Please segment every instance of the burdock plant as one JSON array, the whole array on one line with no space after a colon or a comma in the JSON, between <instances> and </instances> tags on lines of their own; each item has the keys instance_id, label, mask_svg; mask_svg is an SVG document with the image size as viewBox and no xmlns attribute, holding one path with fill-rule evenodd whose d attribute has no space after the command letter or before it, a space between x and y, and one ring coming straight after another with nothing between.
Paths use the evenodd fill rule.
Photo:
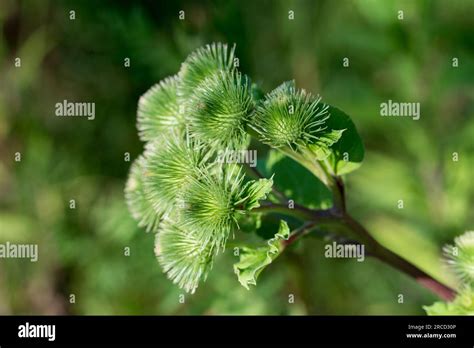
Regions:
<instances>
[{"instance_id":1,"label":"burdock plant","mask_svg":"<svg viewBox=\"0 0 474 348\"><path fill-rule=\"evenodd\" d=\"M453 301L447 302L437 302L430 306L424 307L428 314L433 315L474 315L474 231L467 231L462 235L455 238L454 245L447 245L443 248L444 254L444 260L447 266L456 276L458 280L460 290L457 296Z\"/></svg>"},{"instance_id":2,"label":"burdock plant","mask_svg":"<svg viewBox=\"0 0 474 348\"><path fill-rule=\"evenodd\" d=\"M254 233L265 226L265 215L281 218L279 230L273 232L273 236L259 245L243 245L238 249L239 259L233 267L239 281L246 288L256 284L259 274L276 258L296 241L309 234L332 237L347 244L363 244L367 253L411 276L445 300L453 300L455 291L378 243L367 230L348 213L343 176L358 168L364 158L364 147L354 124L348 115L309 92L297 88L294 81L285 82L267 94L237 69L235 48L218 42L198 49L182 63L179 73L155 85L141 97L138 106L137 126L140 138L146 143L144 153L133 162L125 190L125 194L130 211L141 227L156 234L155 253L164 271L171 280L186 291L192 293L206 277L229 240L237 237L241 232ZM314 184L324 187L331 195L315 195L306 206L284 194L280 187L275 187L273 180L284 174L278 166L270 166L276 161L292 168L298 163L314 175ZM244 163L227 163L218 160L220 152L247 150L252 141L268 148L258 160L268 165L252 168ZM472 263L473 251L471 237L456 241L460 250L459 257L449 256L457 273L472 283Z\"/></svg>"}]
</instances>

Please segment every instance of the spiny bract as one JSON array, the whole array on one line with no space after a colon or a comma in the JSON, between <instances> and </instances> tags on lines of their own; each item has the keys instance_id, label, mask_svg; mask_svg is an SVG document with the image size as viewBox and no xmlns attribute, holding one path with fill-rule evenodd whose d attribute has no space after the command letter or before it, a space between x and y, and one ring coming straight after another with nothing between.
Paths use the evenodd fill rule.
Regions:
<instances>
[{"instance_id":1,"label":"spiny bract","mask_svg":"<svg viewBox=\"0 0 474 348\"><path fill-rule=\"evenodd\" d=\"M188 56L188 58L182 63L179 75L181 82L178 87L178 94L185 103L187 98L191 97L197 87L208 77L219 71L232 71L234 68L234 57L235 45L229 49L227 45L228 44L216 43L199 48Z\"/></svg>"},{"instance_id":2,"label":"spiny bract","mask_svg":"<svg viewBox=\"0 0 474 348\"><path fill-rule=\"evenodd\" d=\"M474 285L474 231L468 231L454 239L454 245L446 245L443 250L448 264L461 281L467 285L472 286Z\"/></svg>"},{"instance_id":3,"label":"spiny bract","mask_svg":"<svg viewBox=\"0 0 474 348\"><path fill-rule=\"evenodd\" d=\"M247 146L248 135L245 128L253 108L253 103L250 91L250 84L248 78L235 71L229 72L220 71L206 78L196 89L190 100L189 111L191 130L198 138L217 148L240 149Z\"/></svg>"},{"instance_id":4,"label":"spiny bract","mask_svg":"<svg viewBox=\"0 0 474 348\"><path fill-rule=\"evenodd\" d=\"M130 170L130 174L125 187L125 194L128 207L132 215L139 223L139 227L145 227L147 232L156 231L158 227L161 216L160 212L154 208L152 202L145 197L143 182L146 161L145 157L141 154L133 163Z\"/></svg>"},{"instance_id":5,"label":"spiny bract","mask_svg":"<svg viewBox=\"0 0 474 348\"><path fill-rule=\"evenodd\" d=\"M199 234L195 231L186 229L175 222L166 220L163 224L162 228L156 237L155 246L155 253L161 266L171 280L182 288L187 292L194 293L200 281L206 279L208 273L212 266L213 255L212 255L209 244L203 244Z\"/></svg>"},{"instance_id":6,"label":"spiny bract","mask_svg":"<svg viewBox=\"0 0 474 348\"><path fill-rule=\"evenodd\" d=\"M284 83L268 94L267 94L263 103L257 106L256 110L251 122L251 126L259 135L261 141L275 148L288 147L294 150L305 149L314 150L315 153L321 151L326 156L329 152L329 147L333 144L338 141L342 134L343 130L335 130L327 128L326 121L330 116L327 105L321 103L320 98L316 98L305 91L296 89L293 81L289 81Z\"/></svg>"},{"instance_id":7,"label":"spiny bract","mask_svg":"<svg viewBox=\"0 0 474 348\"><path fill-rule=\"evenodd\" d=\"M145 153L145 167L143 181L145 195L149 201L153 202L153 205L156 210L165 212L173 208L179 201L180 197L180 193L198 173L199 168L205 165L206 154L203 148L198 145L187 142L176 135L174 135L149 144Z\"/></svg>"},{"instance_id":8,"label":"spiny bract","mask_svg":"<svg viewBox=\"0 0 474 348\"><path fill-rule=\"evenodd\" d=\"M184 202L185 206L182 212L184 224L192 229L200 230L203 235L203 240L212 244L212 248L218 251L222 250L229 235L238 225L239 217L259 206L258 200L265 199L271 189L273 183L272 179L261 179L256 181L252 180L243 185L244 176L240 169L237 165L223 166L218 164L217 171L205 173L201 172L199 178L193 180L184 193Z\"/></svg>"},{"instance_id":9,"label":"spiny bract","mask_svg":"<svg viewBox=\"0 0 474 348\"><path fill-rule=\"evenodd\" d=\"M180 80L175 76L166 78L149 89L140 99L138 104L137 119L137 127L139 131L140 140L146 141L151 141L159 137L163 132L167 132L171 130L180 131L184 130L185 124L184 113L180 110L177 95L177 87Z\"/></svg>"}]
</instances>

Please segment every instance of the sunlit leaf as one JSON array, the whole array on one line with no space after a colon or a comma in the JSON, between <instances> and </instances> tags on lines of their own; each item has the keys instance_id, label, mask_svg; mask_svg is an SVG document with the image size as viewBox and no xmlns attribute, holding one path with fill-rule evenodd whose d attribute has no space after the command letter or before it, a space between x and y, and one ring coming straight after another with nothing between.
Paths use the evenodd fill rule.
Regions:
<instances>
[{"instance_id":1,"label":"sunlit leaf","mask_svg":"<svg viewBox=\"0 0 474 348\"><path fill-rule=\"evenodd\" d=\"M462 289L455 299L450 302L445 302L439 301L429 306L425 306L423 307L427 314L432 316L439 315L474 315L474 292L471 287L467 287Z\"/></svg>"},{"instance_id":2,"label":"sunlit leaf","mask_svg":"<svg viewBox=\"0 0 474 348\"><path fill-rule=\"evenodd\" d=\"M326 209L332 207L332 195L329 189L319 180L312 175L308 170L292 159L286 156L280 152L272 149L269 152L265 160L259 162L259 169L263 171L266 176L274 175L273 178L275 188L284 193L286 197L296 203L313 208Z\"/></svg>"},{"instance_id":3,"label":"sunlit leaf","mask_svg":"<svg viewBox=\"0 0 474 348\"><path fill-rule=\"evenodd\" d=\"M256 181L250 181L245 184L240 194L240 200L235 205L241 205L243 209L249 211L255 208L260 206L259 201L266 198L272 189L273 183L272 177L269 179L260 179Z\"/></svg>"},{"instance_id":4,"label":"sunlit leaf","mask_svg":"<svg viewBox=\"0 0 474 348\"><path fill-rule=\"evenodd\" d=\"M362 140L359 135L353 122L347 114L332 106L330 106L327 112L331 115L327 121L327 126L331 129L344 129L341 138L331 146L331 152L328 157L327 160L333 173L337 175L341 175L346 174L358 168L361 164L364 157L364 146Z\"/></svg>"},{"instance_id":5,"label":"sunlit leaf","mask_svg":"<svg viewBox=\"0 0 474 348\"><path fill-rule=\"evenodd\" d=\"M249 285L256 285L257 279L259 275L264 269L267 266L272 263L275 258L277 258L283 249L282 241L287 240L289 236L289 228L286 222L281 220L279 230L273 238L267 241L267 245L256 248L242 247L239 252L240 260L238 263L234 264L234 272L237 274L239 282L247 289L249 289Z\"/></svg>"}]
</instances>

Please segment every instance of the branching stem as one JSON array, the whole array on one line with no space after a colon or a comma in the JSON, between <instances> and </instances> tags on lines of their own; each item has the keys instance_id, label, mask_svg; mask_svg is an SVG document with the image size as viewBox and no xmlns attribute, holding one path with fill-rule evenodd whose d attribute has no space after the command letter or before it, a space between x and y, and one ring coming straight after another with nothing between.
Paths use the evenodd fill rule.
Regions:
<instances>
[{"instance_id":1,"label":"branching stem","mask_svg":"<svg viewBox=\"0 0 474 348\"><path fill-rule=\"evenodd\" d=\"M412 277L419 283L445 300L452 300L455 296L455 290L443 284L414 265L383 246L356 220L349 215L346 210L346 200L344 183L341 177L333 174L319 162L311 160L306 156L289 148L279 148L280 151L305 167L331 190L333 195L333 208L326 210L315 210L296 204L292 207L285 205L287 198L277 190L273 191L282 204L266 202L252 211L280 213L298 218L306 223L299 228L293 231L285 244L286 247L310 232L317 226L324 225L336 226L348 232L367 248L369 254ZM249 134L256 135L252 129ZM261 176L257 170L256 174Z\"/></svg>"},{"instance_id":2,"label":"branching stem","mask_svg":"<svg viewBox=\"0 0 474 348\"><path fill-rule=\"evenodd\" d=\"M263 202L260 207L253 209L252 212L273 212L295 217L300 219L304 221L312 221L320 223L334 223L338 221L333 215L330 210L316 210L310 209L295 203L293 207L290 208L288 205L282 204L278 204L270 202Z\"/></svg>"},{"instance_id":3,"label":"branching stem","mask_svg":"<svg viewBox=\"0 0 474 348\"><path fill-rule=\"evenodd\" d=\"M369 249L372 255L376 258L414 278L419 283L433 292L445 300L452 300L455 296L455 291L449 287L443 284L414 265L388 249L376 241L366 229L358 222L349 215L345 213L344 218L345 224L353 231L369 240L372 245Z\"/></svg>"},{"instance_id":4,"label":"branching stem","mask_svg":"<svg viewBox=\"0 0 474 348\"><path fill-rule=\"evenodd\" d=\"M313 210L297 204L292 208L282 204L276 204L269 202L264 202L261 207L254 209L254 211L280 213L298 218L307 222L301 227L293 231L287 241L285 241L285 246L292 244L297 240L306 235L317 226L322 225L329 225L338 226L346 229L356 237L358 242L365 244L368 250L369 254L412 277L418 282L445 300L449 300L453 299L455 295L455 291L432 277L420 269L383 246L357 221L345 212L340 212L334 209L322 210Z\"/></svg>"}]
</instances>

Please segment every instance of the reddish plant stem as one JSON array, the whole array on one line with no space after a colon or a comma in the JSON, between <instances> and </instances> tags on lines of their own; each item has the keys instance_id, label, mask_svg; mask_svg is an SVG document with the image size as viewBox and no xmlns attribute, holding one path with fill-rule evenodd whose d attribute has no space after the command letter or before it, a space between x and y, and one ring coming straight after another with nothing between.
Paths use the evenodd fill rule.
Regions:
<instances>
[{"instance_id":1,"label":"reddish plant stem","mask_svg":"<svg viewBox=\"0 0 474 348\"><path fill-rule=\"evenodd\" d=\"M380 260L410 276L423 286L430 290L444 300L452 300L455 296L455 291L432 277L414 265L383 246L357 221L348 214L337 209L319 210L314 210L295 204L294 208L290 208L285 205L266 202L260 207L253 210L260 211L275 212L293 216L307 222L305 224L291 233L289 239L284 242L285 247L293 243L297 240L306 235L315 227L322 224L327 225L335 225L343 227L354 234L360 243L365 244L368 249L370 255Z\"/></svg>"},{"instance_id":2,"label":"reddish plant stem","mask_svg":"<svg viewBox=\"0 0 474 348\"><path fill-rule=\"evenodd\" d=\"M403 258L386 248L375 240L365 228L357 221L347 214L344 215L344 220L351 230L369 240L371 244L370 253L376 258L414 278L419 283L426 288L430 290L441 298L448 301L453 299L456 295L454 290L438 281L417 267Z\"/></svg>"}]
</instances>

